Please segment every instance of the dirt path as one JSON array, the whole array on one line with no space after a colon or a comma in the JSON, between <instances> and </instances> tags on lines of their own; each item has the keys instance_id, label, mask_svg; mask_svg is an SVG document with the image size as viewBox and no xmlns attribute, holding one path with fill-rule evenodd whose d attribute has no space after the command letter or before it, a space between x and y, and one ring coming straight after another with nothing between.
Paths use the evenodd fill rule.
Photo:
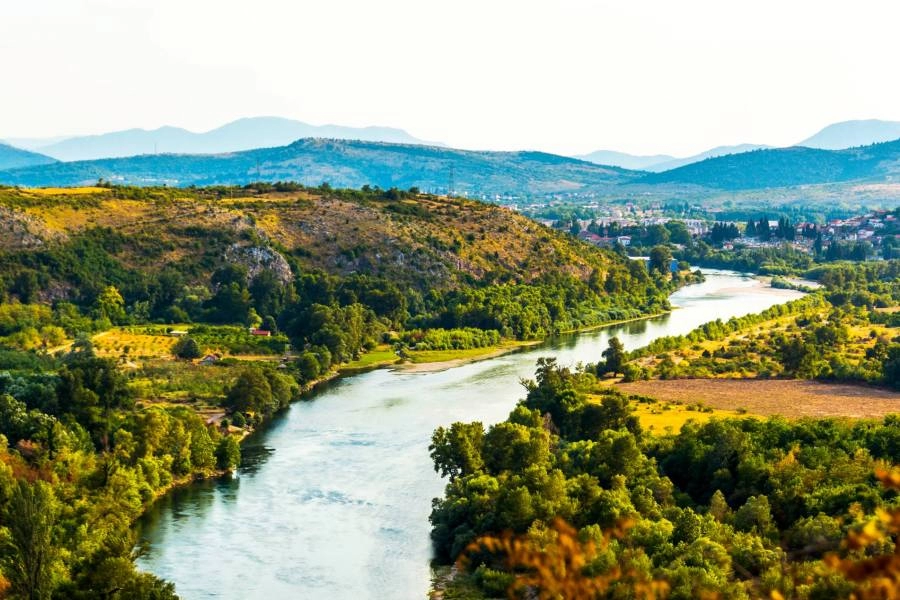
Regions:
<instances>
[{"instance_id":1,"label":"dirt path","mask_svg":"<svg viewBox=\"0 0 900 600\"><path fill-rule=\"evenodd\" d=\"M677 401L690 404L699 402L714 409L731 410L744 409L750 413L761 415L782 415L788 417L822 417L829 416L859 418L883 416L892 413L900 413L900 393L884 389L858 385L825 383L801 380L709 379L680 379L667 381L657 380L636 382L616 385L621 391L648 396L661 400Z\"/></svg>"}]
</instances>

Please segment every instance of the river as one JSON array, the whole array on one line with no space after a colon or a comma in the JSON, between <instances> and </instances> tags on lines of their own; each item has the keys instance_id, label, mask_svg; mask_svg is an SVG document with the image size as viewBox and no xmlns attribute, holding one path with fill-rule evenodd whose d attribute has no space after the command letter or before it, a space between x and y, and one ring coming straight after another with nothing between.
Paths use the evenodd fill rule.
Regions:
<instances>
[{"instance_id":1,"label":"river","mask_svg":"<svg viewBox=\"0 0 900 600\"><path fill-rule=\"evenodd\" d=\"M175 491L156 503L141 522L141 536L149 542L149 552L139 560L140 567L173 582L183 600L221 599L424 599L430 582L429 514L432 498L442 495L444 482L435 474L427 449L433 429L457 421L480 420L487 425L504 419L523 394L519 379L532 376L537 357L553 355L563 364L597 361L610 336L617 335L629 350L646 344L657 337L686 333L706 321L752 313L803 295L798 292L765 287L757 280L733 273L709 270L706 282L682 289L670 297L676 309L668 315L558 339L524 351L437 372L416 373L383 369L336 380L317 393L312 401L298 403L244 443L244 463L235 476L192 485Z\"/></svg>"}]
</instances>

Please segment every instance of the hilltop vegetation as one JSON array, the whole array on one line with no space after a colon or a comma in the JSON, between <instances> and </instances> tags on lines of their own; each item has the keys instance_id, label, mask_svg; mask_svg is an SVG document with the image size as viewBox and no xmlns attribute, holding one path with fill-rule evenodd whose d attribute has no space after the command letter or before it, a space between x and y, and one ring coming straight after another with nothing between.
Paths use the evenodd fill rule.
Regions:
<instances>
[{"instance_id":1,"label":"hilltop vegetation","mask_svg":"<svg viewBox=\"0 0 900 600\"><path fill-rule=\"evenodd\" d=\"M668 282L651 276L643 266L577 241L496 206L390 190L348 191L297 189L290 191L224 188L199 190L88 188L78 194L8 189L0 192L5 227L0 239L0 272L9 294L22 302L72 302L83 310L95 308L105 287L114 286L123 299L124 323L141 321L251 323L250 309L288 329L290 319L283 311L299 299L306 305L360 305L386 321L387 328L407 325L497 329L504 337L537 338L553 332L665 310Z\"/></svg>"}]
</instances>

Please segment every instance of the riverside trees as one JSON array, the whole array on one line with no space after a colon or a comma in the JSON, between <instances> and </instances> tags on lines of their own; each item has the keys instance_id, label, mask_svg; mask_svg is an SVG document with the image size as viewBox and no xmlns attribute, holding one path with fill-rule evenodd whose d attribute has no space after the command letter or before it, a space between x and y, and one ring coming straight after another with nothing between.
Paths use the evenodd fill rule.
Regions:
<instances>
[{"instance_id":1,"label":"riverside trees","mask_svg":"<svg viewBox=\"0 0 900 600\"><path fill-rule=\"evenodd\" d=\"M628 399L610 390L599 405L589 402L584 391L592 386L592 375L566 369L546 360L539 363L536 380L527 384L528 394L504 422L484 430L479 422L436 431L431 449L437 468L450 476L443 498L435 502L431 517L435 549L444 560L455 560L479 535L509 531L523 536L523 542L547 547L557 538L550 525L559 516L575 527L579 541L594 540L600 552L585 565L585 573L605 573L610 565L622 565L623 578L611 584L613 597L628 597L634 580L666 581L670 598L694 598L714 591L724 598L768 597L773 591L785 597L844 597L853 586L841 572L829 569L821 559L828 552L840 552L845 535L872 516L877 509L894 506L895 494L872 483L879 464L900 462L900 452L890 440L900 439L900 423L896 418L852 423L829 419L790 421L780 418L715 420L703 425L689 423L678 433L645 436L630 411ZM506 569L503 555L480 548L469 556L469 566L484 573ZM619 538L603 543L603 531L624 523L630 524ZM893 551L891 546L869 548L875 554Z\"/></svg>"}]
</instances>

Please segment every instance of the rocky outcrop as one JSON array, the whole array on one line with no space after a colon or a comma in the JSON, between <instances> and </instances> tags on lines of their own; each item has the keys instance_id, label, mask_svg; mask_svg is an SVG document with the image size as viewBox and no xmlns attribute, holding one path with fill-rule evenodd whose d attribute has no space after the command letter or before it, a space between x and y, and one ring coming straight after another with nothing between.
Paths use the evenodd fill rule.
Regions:
<instances>
[{"instance_id":1,"label":"rocky outcrop","mask_svg":"<svg viewBox=\"0 0 900 600\"><path fill-rule=\"evenodd\" d=\"M283 255L269 247L261 246L249 246L238 244L234 244L225 251L225 260L231 263L242 265L246 267L251 280L259 273L266 270L273 272L283 283L287 284L292 280L293 275L289 264Z\"/></svg>"}]
</instances>

